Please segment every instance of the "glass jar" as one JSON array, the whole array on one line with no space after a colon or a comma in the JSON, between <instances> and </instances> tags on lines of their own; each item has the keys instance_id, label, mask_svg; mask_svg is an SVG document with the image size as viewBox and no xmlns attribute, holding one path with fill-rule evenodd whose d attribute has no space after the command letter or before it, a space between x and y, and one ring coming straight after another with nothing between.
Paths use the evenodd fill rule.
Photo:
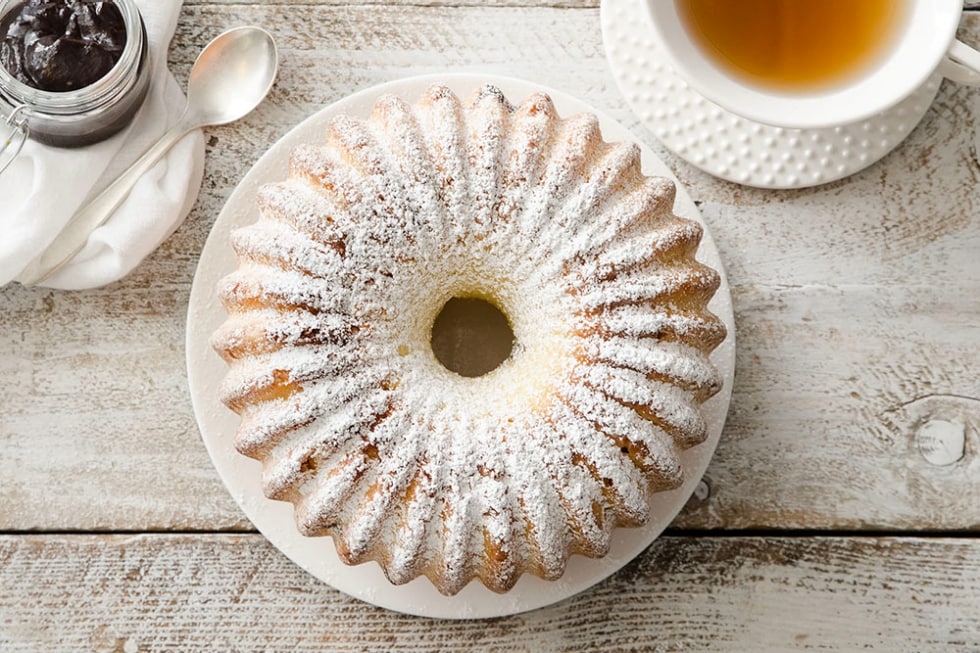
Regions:
<instances>
[{"instance_id":1,"label":"glass jar","mask_svg":"<svg viewBox=\"0 0 980 653\"><path fill-rule=\"evenodd\" d=\"M104 140L121 130L132 120L146 96L149 87L150 69L148 54L148 42L143 22L134 0L113 0L123 18L126 31L126 41L119 59L109 72L93 83L78 89L61 92L39 90L19 81L4 66L0 64L0 113L8 115L16 113L24 118L31 139L46 144L61 147L78 147ZM24 0L0 0L0 21L12 11L18 11L24 4Z\"/></svg>"}]
</instances>

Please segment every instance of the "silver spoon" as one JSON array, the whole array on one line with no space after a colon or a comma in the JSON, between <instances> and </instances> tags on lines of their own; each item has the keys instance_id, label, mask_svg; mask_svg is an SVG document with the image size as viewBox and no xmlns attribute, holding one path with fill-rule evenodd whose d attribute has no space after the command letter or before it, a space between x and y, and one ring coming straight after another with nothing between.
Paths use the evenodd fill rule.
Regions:
<instances>
[{"instance_id":1,"label":"silver spoon","mask_svg":"<svg viewBox=\"0 0 980 653\"><path fill-rule=\"evenodd\" d=\"M198 57L190 73L187 92L187 103L177 123L144 154L96 197L77 211L52 243L18 278L23 285L34 285L43 281L59 270L83 249L91 232L106 222L129 194L135 183L179 141L188 133L201 127L227 124L248 115L265 97L274 83L278 66L277 50L272 36L262 28L248 26L232 29L220 35L208 44Z\"/></svg>"}]
</instances>

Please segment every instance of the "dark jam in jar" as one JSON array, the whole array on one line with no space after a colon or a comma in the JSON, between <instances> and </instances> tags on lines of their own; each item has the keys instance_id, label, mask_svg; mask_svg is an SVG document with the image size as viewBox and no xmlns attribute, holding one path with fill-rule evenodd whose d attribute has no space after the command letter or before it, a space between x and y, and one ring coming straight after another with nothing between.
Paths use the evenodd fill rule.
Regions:
<instances>
[{"instance_id":1,"label":"dark jam in jar","mask_svg":"<svg viewBox=\"0 0 980 653\"><path fill-rule=\"evenodd\" d=\"M132 120L147 94L150 77L147 40L144 25L134 0L0 0L0 116L14 114L26 116L30 139L61 147L76 147L98 142L118 132Z\"/></svg>"},{"instance_id":2,"label":"dark jam in jar","mask_svg":"<svg viewBox=\"0 0 980 653\"><path fill-rule=\"evenodd\" d=\"M54 92L65 92L89 86L108 74L120 59L126 42L126 27L121 13L112 0L26 0L0 19L0 34L3 38L0 48L0 63L19 81L36 89Z\"/></svg>"}]
</instances>

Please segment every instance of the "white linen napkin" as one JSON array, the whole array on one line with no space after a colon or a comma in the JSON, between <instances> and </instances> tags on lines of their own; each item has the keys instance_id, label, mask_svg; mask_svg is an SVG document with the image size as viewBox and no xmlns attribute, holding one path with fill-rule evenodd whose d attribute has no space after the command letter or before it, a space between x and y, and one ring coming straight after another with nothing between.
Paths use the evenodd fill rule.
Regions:
<instances>
[{"instance_id":1,"label":"white linen napkin","mask_svg":"<svg viewBox=\"0 0 980 653\"><path fill-rule=\"evenodd\" d=\"M14 162L0 176L0 287L13 280L44 251L87 198L102 190L176 122L184 102L183 92L167 68L167 49L176 27L182 0L136 0L146 27L152 78L147 98L131 124L120 133L103 142L77 149L53 148L29 141ZM177 228L195 202L203 176L204 144L200 129L181 140L168 155L142 177L130 195L107 222L92 233L84 249L63 268L39 285L63 289L82 289L102 286L125 276Z\"/></svg>"}]
</instances>

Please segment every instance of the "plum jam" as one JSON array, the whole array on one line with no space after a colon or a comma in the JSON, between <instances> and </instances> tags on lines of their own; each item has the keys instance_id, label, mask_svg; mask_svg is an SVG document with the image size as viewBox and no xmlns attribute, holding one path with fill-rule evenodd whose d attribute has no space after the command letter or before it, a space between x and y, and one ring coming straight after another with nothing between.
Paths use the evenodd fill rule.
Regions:
<instances>
[{"instance_id":1,"label":"plum jam","mask_svg":"<svg viewBox=\"0 0 980 653\"><path fill-rule=\"evenodd\" d=\"M126 41L126 30L122 15L113 1L68 1L28 0L12 10L0 22L0 63L18 80L36 89L55 92L64 92L86 87L104 77L120 60Z\"/></svg>"},{"instance_id":2,"label":"plum jam","mask_svg":"<svg viewBox=\"0 0 980 653\"><path fill-rule=\"evenodd\" d=\"M0 0L0 107L9 112L19 108L26 115L31 138L47 144L65 147L77 147L102 140L116 133L129 123L141 105L149 86L149 67L145 29L133 0Z\"/></svg>"}]
</instances>

